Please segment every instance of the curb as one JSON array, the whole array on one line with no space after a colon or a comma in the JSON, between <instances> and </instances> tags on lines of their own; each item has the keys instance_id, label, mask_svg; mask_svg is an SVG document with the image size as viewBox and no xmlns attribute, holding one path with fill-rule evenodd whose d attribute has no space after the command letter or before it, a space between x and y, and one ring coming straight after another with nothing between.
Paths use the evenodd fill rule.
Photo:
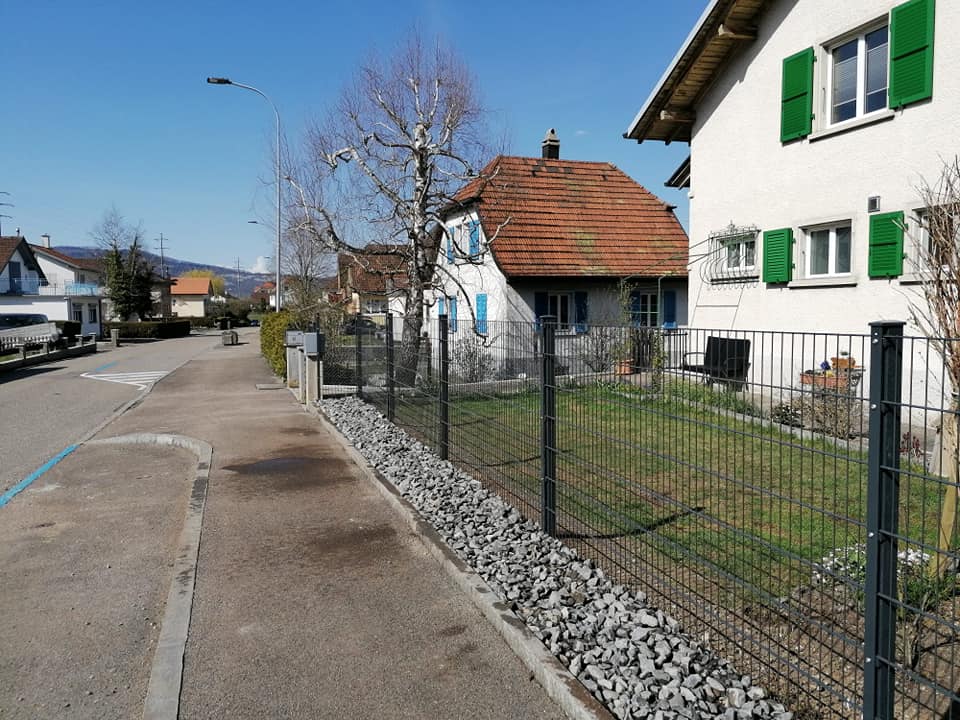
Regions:
<instances>
[{"instance_id":1,"label":"curb","mask_svg":"<svg viewBox=\"0 0 960 720\"><path fill-rule=\"evenodd\" d=\"M182 683L184 654L189 631L203 518L211 468L213 448L206 442L183 436L145 433L127 435L90 441L86 445L122 445L149 444L186 449L196 453L198 461L183 529L181 533L171 581L152 664L146 697L144 701L143 720L177 720L179 713L179 702Z\"/></svg>"},{"instance_id":2,"label":"curb","mask_svg":"<svg viewBox=\"0 0 960 720\"><path fill-rule=\"evenodd\" d=\"M394 485L377 471L346 439L320 408L308 403L307 410L321 421L355 464L364 471L374 485L459 589L463 591L497 631L551 698L571 720L613 720L613 715L600 703L589 692L545 646L475 572L449 548L438 533L400 493Z\"/></svg>"}]
</instances>

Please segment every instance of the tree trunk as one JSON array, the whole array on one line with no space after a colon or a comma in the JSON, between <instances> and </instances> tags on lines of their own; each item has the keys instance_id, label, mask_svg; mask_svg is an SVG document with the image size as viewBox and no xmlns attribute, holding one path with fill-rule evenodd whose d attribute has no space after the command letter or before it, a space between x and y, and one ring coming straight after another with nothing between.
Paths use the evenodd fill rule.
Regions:
<instances>
[{"instance_id":1,"label":"tree trunk","mask_svg":"<svg viewBox=\"0 0 960 720\"><path fill-rule=\"evenodd\" d=\"M942 427L941 450L941 475L947 481L944 487L944 496L938 533L937 552L930 562L930 569L935 577L943 577L950 568L949 554L956 531L957 510L960 499L960 426L960 409L955 402L946 414Z\"/></svg>"},{"instance_id":2,"label":"tree trunk","mask_svg":"<svg viewBox=\"0 0 960 720\"><path fill-rule=\"evenodd\" d=\"M396 356L396 380L399 386L415 387L419 357L423 319L424 293L422 284L415 283L410 292L404 314L402 340Z\"/></svg>"}]
</instances>

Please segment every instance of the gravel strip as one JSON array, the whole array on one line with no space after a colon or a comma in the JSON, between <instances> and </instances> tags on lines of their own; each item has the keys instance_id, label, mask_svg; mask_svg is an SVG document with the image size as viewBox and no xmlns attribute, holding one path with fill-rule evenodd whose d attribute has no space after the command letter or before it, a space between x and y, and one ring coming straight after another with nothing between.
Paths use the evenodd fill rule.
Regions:
<instances>
[{"instance_id":1,"label":"gravel strip","mask_svg":"<svg viewBox=\"0 0 960 720\"><path fill-rule=\"evenodd\" d=\"M354 398L323 401L322 407L327 416L381 475L392 483L455 552L497 593L586 688L619 718L670 720L708 718L735 720L754 718L789 720L794 716L746 676L739 675L728 661L714 655L706 645L682 632L676 620L647 604L645 594L611 582L600 569L555 538L547 536L500 497L389 422L375 408Z\"/></svg>"}]
</instances>

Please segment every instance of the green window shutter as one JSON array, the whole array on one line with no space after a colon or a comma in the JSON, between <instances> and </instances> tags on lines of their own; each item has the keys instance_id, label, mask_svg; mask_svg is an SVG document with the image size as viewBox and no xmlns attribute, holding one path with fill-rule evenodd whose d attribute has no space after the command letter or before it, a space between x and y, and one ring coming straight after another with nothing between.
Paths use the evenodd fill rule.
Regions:
<instances>
[{"instance_id":1,"label":"green window shutter","mask_svg":"<svg viewBox=\"0 0 960 720\"><path fill-rule=\"evenodd\" d=\"M811 47L784 59L782 71L781 120L781 142L786 142L809 135L812 130L813 108L813 85L814 49Z\"/></svg>"},{"instance_id":2,"label":"green window shutter","mask_svg":"<svg viewBox=\"0 0 960 720\"><path fill-rule=\"evenodd\" d=\"M793 264L792 259L793 229L786 228L763 232L763 283L780 283L789 282L792 278L792 270Z\"/></svg>"},{"instance_id":3,"label":"green window shutter","mask_svg":"<svg viewBox=\"0 0 960 720\"><path fill-rule=\"evenodd\" d=\"M899 212L872 215L870 219L869 232L869 246L868 273L870 277L893 277L900 276L903 272L904 212Z\"/></svg>"},{"instance_id":4,"label":"green window shutter","mask_svg":"<svg viewBox=\"0 0 960 720\"><path fill-rule=\"evenodd\" d=\"M932 97L934 28L934 0L911 0L891 10L890 43L889 107L896 108Z\"/></svg>"}]
</instances>

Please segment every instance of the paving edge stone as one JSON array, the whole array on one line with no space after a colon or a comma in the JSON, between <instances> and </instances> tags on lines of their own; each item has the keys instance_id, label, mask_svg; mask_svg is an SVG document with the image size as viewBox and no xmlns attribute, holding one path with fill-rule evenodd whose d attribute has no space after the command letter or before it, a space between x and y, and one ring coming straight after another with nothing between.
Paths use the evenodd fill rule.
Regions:
<instances>
[{"instance_id":1,"label":"paving edge stone","mask_svg":"<svg viewBox=\"0 0 960 720\"><path fill-rule=\"evenodd\" d=\"M88 441L86 445L126 445L147 444L175 447L192 451L198 458L188 506L173 568L173 576L168 593L156 648L154 654L142 716L143 720L177 720L179 713L179 702L182 683L184 654L189 631L203 518L211 468L213 448L207 442L183 436L146 433L139 433Z\"/></svg>"},{"instance_id":2,"label":"paving edge stone","mask_svg":"<svg viewBox=\"0 0 960 720\"><path fill-rule=\"evenodd\" d=\"M525 623L502 602L482 578L468 567L444 541L432 525L424 520L393 484L379 473L353 446L321 409L309 403L306 409L312 414L317 416L355 464L359 467L403 520L449 577L467 596L499 633L553 701L560 707L570 720L615 720L613 716L528 629Z\"/></svg>"}]
</instances>

